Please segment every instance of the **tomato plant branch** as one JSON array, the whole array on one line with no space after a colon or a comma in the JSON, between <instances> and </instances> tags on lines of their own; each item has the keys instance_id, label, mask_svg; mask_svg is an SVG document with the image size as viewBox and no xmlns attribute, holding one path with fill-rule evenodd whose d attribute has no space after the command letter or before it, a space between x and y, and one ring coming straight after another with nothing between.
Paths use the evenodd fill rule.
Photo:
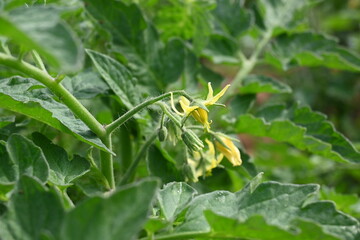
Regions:
<instances>
[{"instance_id":1,"label":"tomato plant branch","mask_svg":"<svg viewBox=\"0 0 360 240\"><path fill-rule=\"evenodd\" d=\"M86 108L65 88L60 84L56 82L54 78L47 73L36 67L30 64L23 61L19 61L18 59L13 57L6 54L0 53L0 64L17 70L31 77L40 82L50 89L53 93L57 95L68 108L80 119L100 138L106 135L106 132L104 128Z\"/></svg>"},{"instance_id":2,"label":"tomato plant branch","mask_svg":"<svg viewBox=\"0 0 360 240\"><path fill-rule=\"evenodd\" d=\"M235 94L236 94L237 91L241 86L243 79L252 71L255 66L259 56L262 51L267 44L270 40L272 35L272 29L269 29L264 33L262 38L257 45L252 54L249 58L244 57L246 56L240 55L240 57L242 60L242 66L240 70L237 73L232 83L232 85L224 99L225 101Z\"/></svg>"},{"instance_id":3,"label":"tomato plant branch","mask_svg":"<svg viewBox=\"0 0 360 240\"><path fill-rule=\"evenodd\" d=\"M177 90L179 91L175 91L163 94L159 96L151 98L141 103L128 111L110 124L105 127L108 134L111 133L136 114L137 113L144 108L159 101L163 99L171 96L171 94L184 96L187 98L191 101L192 101L192 99L186 92L182 90Z\"/></svg>"}]
</instances>

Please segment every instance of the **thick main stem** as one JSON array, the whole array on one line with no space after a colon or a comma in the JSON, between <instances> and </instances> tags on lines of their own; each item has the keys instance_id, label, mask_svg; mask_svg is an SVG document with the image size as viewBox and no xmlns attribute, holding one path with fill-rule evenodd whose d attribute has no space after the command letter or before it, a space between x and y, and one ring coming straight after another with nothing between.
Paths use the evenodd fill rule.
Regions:
<instances>
[{"instance_id":1,"label":"thick main stem","mask_svg":"<svg viewBox=\"0 0 360 240\"><path fill-rule=\"evenodd\" d=\"M50 89L53 93L57 95L68 108L80 119L99 137L102 137L106 135L106 132L104 128L84 106L65 88L61 84L56 82L52 77L45 72L28 63L19 60L11 56L1 53L0 54L0 64L13 68L31 77L40 82Z\"/></svg>"}]
</instances>

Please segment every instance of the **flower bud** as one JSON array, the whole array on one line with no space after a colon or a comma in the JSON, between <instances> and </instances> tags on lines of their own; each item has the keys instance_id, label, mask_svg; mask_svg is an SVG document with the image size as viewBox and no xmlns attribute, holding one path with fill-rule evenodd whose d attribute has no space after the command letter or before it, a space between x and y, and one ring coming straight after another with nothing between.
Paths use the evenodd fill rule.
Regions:
<instances>
[{"instance_id":1,"label":"flower bud","mask_svg":"<svg viewBox=\"0 0 360 240\"><path fill-rule=\"evenodd\" d=\"M181 137L184 142L188 148L192 151L200 151L203 147L204 149L204 145L203 143L199 138L194 132L190 130L184 129L181 135Z\"/></svg>"},{"instance_id":2,"label":"flower bud","mask_svg":"<svg viewBox=\"0 0 360 240\"><path fill-rule=\"evenodd\" d=\"M158 129L158 138L160 142L161 140L161 142L166 140L168 133L168 131L166 127L162 126L162 127Z\"/></svg>"}]
</instances>

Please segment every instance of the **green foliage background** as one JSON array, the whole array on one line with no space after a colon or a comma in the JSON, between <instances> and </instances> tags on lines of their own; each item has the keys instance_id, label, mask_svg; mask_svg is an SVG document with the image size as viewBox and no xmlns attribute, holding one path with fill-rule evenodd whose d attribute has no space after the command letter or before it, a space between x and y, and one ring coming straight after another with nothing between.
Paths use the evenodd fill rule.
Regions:
<instances>
[{"instance_id":1,"label":"green foliage background","mask_svg":"<svg viewBox=\"0 0 360 240\"><path fill-rule=\"evenodd\" d=\"M356 0L341 1L285 0L124 0L120 1L98 0L45 1L2 0L0 7L0 239L286 239L332 239L353 240L360 239L360 152L360 2ZM226 108L211 106L210 110L211 128L240 139L238 146L242 154L243 166L235 167L224 161L207 176L194 183L186 182L184 166L186 147L180 140L174 145L169 138L163 143L156 139L162 112L153 104L136 114L112 134L112 144L108 144L96 130L98 126L91 126L69 107L64 88L83 104L99 122L100 128L111 123L146 100L167 92L182 89L195 98L205 98L209 81L217 94L227 82L233 84L222 100ZM114 172L116 187L110 191L111 185L99 168L103 152L114 154ZM45 79L47 75L59 82L60 90ZM138 161L134 172L129 171Z\"/></svg>"}]
</instances>

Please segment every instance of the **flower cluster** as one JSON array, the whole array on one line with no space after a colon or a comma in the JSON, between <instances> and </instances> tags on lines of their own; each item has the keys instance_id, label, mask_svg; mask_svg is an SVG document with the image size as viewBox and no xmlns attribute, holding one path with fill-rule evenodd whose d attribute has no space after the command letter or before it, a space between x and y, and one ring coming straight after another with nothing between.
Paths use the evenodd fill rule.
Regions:
<instances>
[{"instance_id":1,"label":"flower cluster","mask_svg":"<svg viewBox=\"0 0 360 240\"><path fill-rule=\"evenodd\" d=\"M214 132L210 130L211 121L209 121L209 107L213 105L221 105L216 102L225 94L230 85L226 85L218 94L214 95L211 83L208 83L208 94L205 100L201 99L196 99L191 101L187 98L183 96L180 97L179 102L182 111L179 111L175 106L173 96L171 96L171 105L172 109L178 116L182 117L182 124L184 124L188 117L191 116L204 127L204 142L206 142L206 146L204 146L203 142L193 131L183 128L181 137L189 151L189 155L187 158L187 163L184 171L187 179L193 181L198 181L199 176L207 176L211 174L211 170L219 165L224 156L230 161L233 166L238 166L242 163L239 149L236 147L231 138L221 133Z\"/></svg>"}]
</instances>

